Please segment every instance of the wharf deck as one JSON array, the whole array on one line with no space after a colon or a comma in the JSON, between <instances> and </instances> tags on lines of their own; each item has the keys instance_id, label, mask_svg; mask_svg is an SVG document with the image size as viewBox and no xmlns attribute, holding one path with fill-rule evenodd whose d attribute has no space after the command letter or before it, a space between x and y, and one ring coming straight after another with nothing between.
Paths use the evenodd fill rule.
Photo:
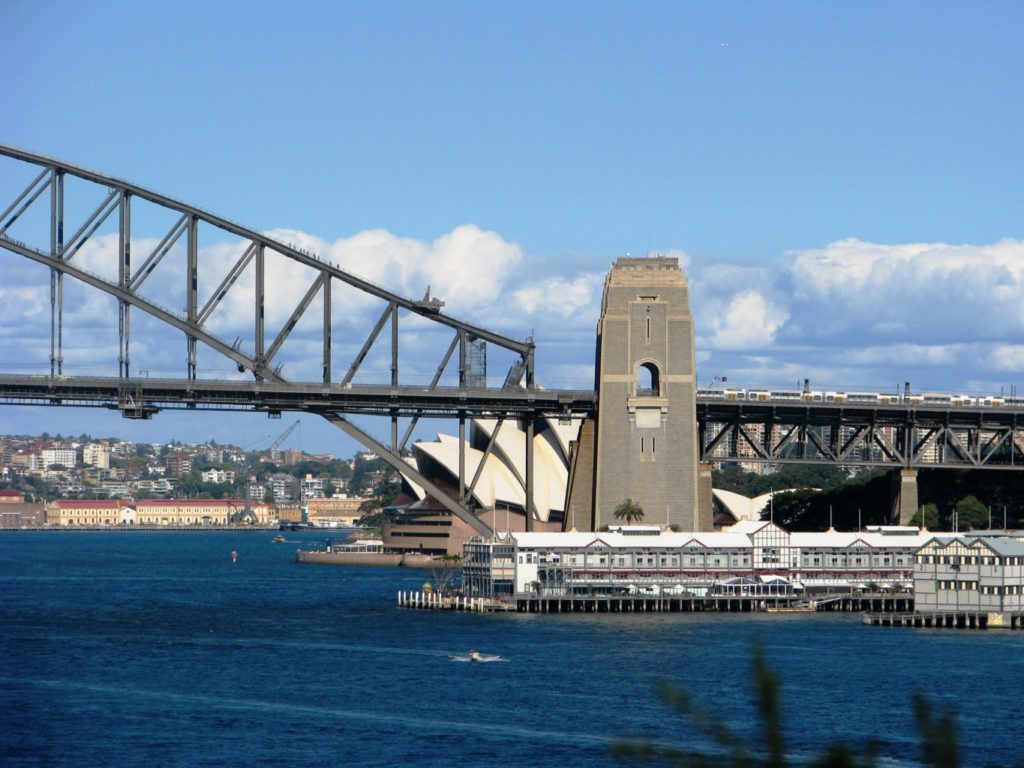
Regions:
<instances>
[{"instance_id":1,"label":"wharf deck","mask_svg":"<svg viewBox=\"0 0 1024 768\"><path fill-rule=\"evenodd\" d=\"M709 596L705 597L597 596L534 596L522 595L503 597L456 597L418 592L399 592L397 604L401 607L442 610L466 610L484 612L507 612L553 614L570 613L671 613L704 612L747 613L768 612L855 612L874 611L881 614L913 611L913 597L909 595L858 595L826 596L811 599L792 596Z\"/></svg>"},{"instance_id":2,"label":"wharf deck","mask_svg":"<svg viewBox=\"0 0 1024 768\"><path fill-rule=\"evenodd\" d=\"M909 595L853 595L812 598L792 596L724 596L688 597L666 596L659 597L641 596L581 596L539 597L517 596L515 600L517 613L566 613L731 612L749 613L762 612L848 612L913 610L913 597Z\"/></svg>"},{"instance_id":3,"label":"wharf deck","mask_svg":"<svg viewBox=\"0 0 1024 768\"><path fill-rule=\"evenodd\" d=\"M977 629L997 628L1024 629L1024 613L1006 613L955 611L948 612L869 612L864 614L863 621L864 625L879 626L929 628Z\"/></svg>"}]
</instances>

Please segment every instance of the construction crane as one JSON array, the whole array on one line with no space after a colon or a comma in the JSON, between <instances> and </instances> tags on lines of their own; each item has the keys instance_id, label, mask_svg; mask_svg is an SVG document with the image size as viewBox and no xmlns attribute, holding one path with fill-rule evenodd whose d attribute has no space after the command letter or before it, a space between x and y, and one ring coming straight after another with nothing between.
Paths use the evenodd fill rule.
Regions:
<instances>
[{"instance_id":1,"label":"construction crane","mask_svg":"<svg viewBox=\"0 0 1024 768\"><path fill-rule=\"evenodd\" d=\"M271 454L272 458L277 450L290 435L300 424L300 420L298 419L293 423L274 440L267 450Z\"/></svg>"},{"instance_id":2,"label":"construction crane","mask_svg":"<svg viewBox=\"0 0 1024 768\"><path fill-rule=\"evenodd\" d=\"M279 456L278 449L290 435L302 423L297 419L271 443L267 450L272 460ZM240 515L242 520L252 520L251 505L250 482L247 480L246 485L245 504L244 509Z\"/></svg>"}]
</instances>

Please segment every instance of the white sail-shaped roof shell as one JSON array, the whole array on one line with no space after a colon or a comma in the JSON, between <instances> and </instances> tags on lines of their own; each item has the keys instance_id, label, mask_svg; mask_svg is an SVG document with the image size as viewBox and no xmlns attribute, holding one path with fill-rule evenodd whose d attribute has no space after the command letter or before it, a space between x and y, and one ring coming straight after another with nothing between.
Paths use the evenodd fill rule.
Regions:
<instances>
[{"instance_id":1,"label":"white sail-shaped roof shell","mask_svg":"<svg viewBox=\"0 0 1024 768\"><path fill-rule=\"evenodd\" d=\"M487 458L473 494L474 501L483 508L495 508L506 504L525 509L526 435L515 419L503 421L490 454ZM534 437L534 502L539 520L547 522L552 511L563 511L568 475L569 442L577 438L580 419L563 425L556 419L545 419ZM459 446L457 437L441 434L433 442L420 441L413 445L415 465L419 471L428 474L430 461L440 466L453 480L459 477ZM483 448L489 443L498 423L496 419L473 419L470 425L471 432L465 448L465 483L471 483L483 458ZM407 478L407 482L420 498L424 497L423 489Z\"/></svg>"},{"instance_id":2,"label":"white sail-shaped roof shell","mask_svg":"<svg viewBox=\"0 0 1024 768\"><path fill-rule=\"evenodd\" d=\"M488 457L473 495L477 503L486 508L491 508L505 504L515 505L521 507L525 506L525 491L511 470L501 461L500 457L492 454ZM454 478L458 479L459 467L459 447L457 438L446 435L439 435L436 442L416 442L412 448L417 455L425 454L443 467ZM482 451L473 448L466 444L465 451L465 480L467 484L471 482L484 455Z\"/></svg>"},{"instance_id":3,"label":"white sail-shaped roof shell","mask_svg":"<svg viewBox=\"0 0 1024 768\"><path fill-rule=\"evenodd\" d=\"M412 491L414 496L418 499L422 499L426 497L425 489L423 488L413 480L406 475L403 474L404 479ZM414 468L417 468L416 460L414 456L404 456L403 460Z\"/></svg>"},{"instance_id":4,"label":"white sail-shaped roof shell","mask_svg":"<svg viewBox=\"0 0 1024 768\"><path fill-rule=\"evenodd\" d=\"M565 423L556 418L546 416L545 420L546 428L543 433L559 451L567 467L570 456L570 442L577 440L582 422L582 419L572 419Z\"/></svg>"},{"instance_id":5,"label":"white sail-shaped roof shell","mask_svg":"<svg viewBox=\"0 0 1024 768\"><path fill-rule=\"evenodd\" d=\"M567 480L567 463L560 451L549 439L547 435L543 433L534 435L533 447L534 465L533 489L534 501L539 519L546 522L549 518L551 510L563 511ZM509 466L518 477L525 479L526 471L526 435L516 422L507 420L501 423L492 453L496 453L505 464ZM490 441L498 423L496 419L474 419L471 427L482 435L481 442Z\"/></svg>"}]
</instances>

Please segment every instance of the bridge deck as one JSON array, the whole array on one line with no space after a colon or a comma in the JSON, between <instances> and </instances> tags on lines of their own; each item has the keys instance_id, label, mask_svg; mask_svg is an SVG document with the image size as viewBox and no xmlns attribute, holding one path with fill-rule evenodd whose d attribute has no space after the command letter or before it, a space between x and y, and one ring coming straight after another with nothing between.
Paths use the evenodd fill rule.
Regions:
<instances>
[{"instance_id":1,"label":"bridge deck","mask_svg":"<svg viewBox=\"0 0 1024 768\"><path fill-rule=\"evenodd\" d=\"M66 377L3 375L0 379L0 402L7 404L32 404L107 407L117 409L162 409L189 408L217 410L312 411L328 410L352 414L449 417L460 412L496 412L514 414L584 415L594 410L595 392L584 390L503 389L481 388L346 385L313 383L249 382L241 381L95 377Z\"/></svg>"}]
</instances>

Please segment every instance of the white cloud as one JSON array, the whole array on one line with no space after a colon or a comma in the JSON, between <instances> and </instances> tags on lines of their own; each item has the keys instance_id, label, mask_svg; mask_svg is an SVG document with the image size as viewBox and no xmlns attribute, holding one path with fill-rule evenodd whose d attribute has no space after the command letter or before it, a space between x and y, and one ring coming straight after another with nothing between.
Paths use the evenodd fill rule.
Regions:
<instances>
[{"instance_id":1,"label":"white cloud","mask_svg":"<svg viewBox=\"0 0 1024 768\"><path fill-rule=\"evenodd\" d=\"M951 365L957 362L961 353L970 349L967 345L929 345L896 344L888 346L873 346L846 351L843 356L847 364L862 365Z\"/></svg>"},{"instance_id":2,"label":"white cloud","mask_svg":"<svg viewBox=\"0 0 1024 768\"><path fill-rule=\"evenodd\" d=\"M522 259L521 249L494 232L482 230L474 225L462 225L430 242L400 237L381 229L363 231L352 237L328 243L298 232L279 230L267 234L277 239L292 242L319 253L326 260L393 293L412 298L421 298L429 285L432 295L446 302L445 311L472 311L495 301L500 294L510 273Z\"/></svg>"},{"instance_id":3,"label":"white cloud","mask_svg":"<svg viewBox=\"0 0 1024 768\"><path fill-rule=\"evenodd\" d=\"M881 244L849 238L815 249L786 253L774 261L756 265L701 261L689 269L701 369L728 374L732 382L790 386L805 376L824 385L888 389L897 381L911 381L916 387L950 391L985 382L986 392L1013 383L1013 375L1024 370L1024 346L1017 344L1024 333L1024 242L1008 239L983 245L932 243Z\"/></svg>"},{"instance_id":4,"label":"white cloud","mask_svg":"<svg viewBox=\"0 0 1024 768\"><path fill-rule=\"evenodd\" d=\"M792 329L808 337L819 336L876 334L895 341L918 342L924 339L948 342L1004 338L1024 331L1024 242L1006 239L989 245L953 245L938 243L880 244L849 238L821 248L788 254L779 280L780 288L790 293L797 322Z\"/></svg>"},{"instance_id":5,"label":"white cloud","mask_svg":"<svg viewBox=\"0 0 1024 768\"><path fill-rule=\"evenodd\" d=\"M30 286L0 287L0 305L8 308L19 307L19 314L26 318L40 318L49 313L49 298L48 289L38 285ZM9 326L0 328L0 334L8 333L16 333L17 329Z\"/></svg>"},{"instance_id":6,"label":"white cloud","mask_svg":"<svg viewBox=\"0 0 1024 768\"><path fill-rule=\"evenodd\" d=\"M988 364L993 368L999 371L1003 371L1020 372L1024 371L1024 345L1020 344L1010 344L1006 345L1001 345L993 349L988 357Z\"/></svg>"},{"instance_id":7,"label":"white cloud","mask_svg":"<svg viewBox=\"0 0 1024 768\"><path fill-rule=\"evenodd\" d=\"M711 319L712 334L711 345L723 349L763 349L773 344L776 333L788 317L788 312L770 302L759 291L750 290L735 294L724 308L721 314Z\"/></svg>"},{"instance_id":8,"label":"white cloud","mask_svg":"<svg viewBox=\"0 0 1024 768\"><path fill-rule=\"evenodd\" d=\"M849 238L812 249L784 254L771 261L743 264L692 258L680 250L666 252L687 267L698 347L699 379L725 375L738 385L792 385L806 376L823 385L889 388L897 381L912 380L916 388L961 389L970 383L1009 384L1024 364L1024 242L1009 239L983 245L932 243L880 244ZM268 232L393 293L418 300L426 291L446 302L445 313L520 339L534 332L538 345L538 382L592 379L594 335L604 277L611 259L525 257L520 246L495 232L464 224L431 240L417 240L376 228L331 242L293 229ZM17 310L0 329L8 359L36 360L43 352L37 339L20 340L18 330L28 326L48 336L49 295L48 270L10 255L0 302ZM97 336L93 353L115 370L117 321L115 300L69 281L65 311L68 344ZM333 282L334 368L345 370L385 305L381 301L337 281ZM267 321L269 344L317 274L278 254L267 253ZM183 368L184 336L133 310L133 367ZM253 268L251 264L210 319L208 329L229 343L238 336L246 353L253 351ZM429 379L451 334L423 317L402 317L403 372ZM303 378L319 365L320 302L316 298L277 359ZM147 298L179 314L185 305L184 249L179 242L142 289ZM242 240L212 242L200 237L200 306L249 244ZM99 235L75 257L78 265L105 275L116 274L116 235ZM137 266L158 240L142 237L132 241ZM200 352L200 367L211 371L225 362L209 350ZM390 361L369 356L366 369L386 371ZM494 371L507 364L494 358Z\"/></svg>"},{"instance_id":9,"label":"white cloud","mask_svg":"<svg viewBox=\"0 0 1024 768\"><path fill-rule=\"evenodd\" d=\"M604 275L600 273L588 273L568 279L562 276L547 277L536 283L530 284L516 290L512 294L515 305L527 315L550 315L564 319L575 316L588 323L595 323L598 316Z\"/></svg>"}]
</instances>

